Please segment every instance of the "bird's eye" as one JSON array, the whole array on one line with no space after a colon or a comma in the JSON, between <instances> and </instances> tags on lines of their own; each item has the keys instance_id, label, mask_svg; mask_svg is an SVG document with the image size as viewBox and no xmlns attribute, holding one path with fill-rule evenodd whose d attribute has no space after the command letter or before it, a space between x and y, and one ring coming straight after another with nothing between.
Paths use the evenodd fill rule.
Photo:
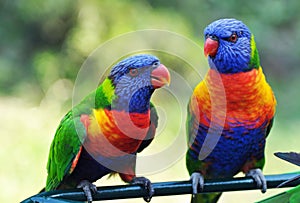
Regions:
<instances>
[{"instance_id":1,"label":"bird's eye","mask_svg":"<svg viewBox=\"0 0 300 203\"><path fill-rule=\"evenodd\" d=\"M228 41L232 42L236 42L238 38L237 34L235 33L233 33L228 39Z\"/></svg>"},{"instance_id":2,"label":"bird's eye","mask_svg":"<svg viewBox=\"0 0 300 203\"><path fill-rule=\"evenodd\" d=\"M153 63L152 66L154 67L158 67L159 66L159 62L157 61Z\"/></svg>"},{"instance_id":3,"label":"bird's eye","mask_svg":"<svg viewBox=\"0 0 300 203\"><path fill-rule=\"evenodd\" d=\"M132 68L129 70L129 74L134 77L138 75L139 72L138 71L136 68Z\"/></svg>"}]
</instances>

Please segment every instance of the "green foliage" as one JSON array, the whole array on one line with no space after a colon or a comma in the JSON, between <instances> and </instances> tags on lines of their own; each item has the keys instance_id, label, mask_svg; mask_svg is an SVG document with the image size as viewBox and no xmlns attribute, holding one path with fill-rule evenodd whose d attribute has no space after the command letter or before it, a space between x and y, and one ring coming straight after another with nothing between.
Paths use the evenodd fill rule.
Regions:
<instances>
[{"instance_id":1,"label":"green foliage","mask_svg":"<svg viewBox=\"0 0 300 203\"><path fill-rule=\"evenodd\" d=\"M298 0L280 1L248 1L244 2L235 0L225 1L196 1L192 0L182 1L163 1L159 0L145 1L135 1L131 0L121 1L114 0L110 1L106 0L100 1L93 0L83 1L73 1L69 0L55 1L48 0L10 1L1 1L0 14L0 95L12 94L23 95L25 91L30 97L34 97L37 102L42 98L52 83L61 78L65 78L74 81L77 73L82 64L89 54L103 42L124 33L147 28L164 29L177 32L193 39L197 42L201 42L203 29L209 23L216 19L224 17L234 17L242 20L248 25L255 35L262 65L274 89L276 95L280 95L279 103L289 101L291 96L296 96L289 86L299 85L297 77L299 73L298 64L298 58L300 51L298 44L300 33L300 14L299 10L300 4ZM292 102L289 108L283 111L278 110L287 121L291 118L291 112L300 112L300 107L297 102ZM299 101L297 96L293 101ZM286 92L282 97L281 92ZM282 81L290 81L291 84Z\"/></svg>"},{"instance_id":2,"label":"green foliage","mask_svg":"<svg viewBox=\"0 0 300 203\"><path fill-rule=\"evenodd\" d=\"M2 46L0 59L1 63L0 75L0 90L2 94L7 94L20 93L18 86L24 83L30 83L45 92L49 88L52 83L60 78L67 78L71 80L75 80L76 75L83 62L92 51L107 40L124 33L141 29L152 28L171 30L187 34L189 33L188 24L182 17L173 12L167 12L152 9L146 2L116 1L98 1L94 0L82 1L52 1L48 0L44 1L5 1L0 9L1 15L0 24L3 30L0 41ZM172 23L176 20L176 24Z\"/></svg>"}]
</instances>

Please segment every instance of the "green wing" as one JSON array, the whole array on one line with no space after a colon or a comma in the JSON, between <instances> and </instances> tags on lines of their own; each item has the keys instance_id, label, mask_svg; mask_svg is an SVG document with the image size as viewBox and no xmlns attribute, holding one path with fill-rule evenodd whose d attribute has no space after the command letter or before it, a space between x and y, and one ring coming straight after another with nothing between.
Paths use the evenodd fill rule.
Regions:
<instances>
[{"instance_id":1,"label":"green wing","mask_svg":"<svg viewBox=\"0 0 300 203\"><path fill-rule=\"evenodd\" d=\"M61 183L63 179L71 173L70 169L75 158L81 149L82 143L86 135L86 131L84 126L80 120L81 115L85 114L90 115L93 108L104 108L110 105L111 100L114 94L113 87L110 80L106 79L97 89L90 94L82 101L64 116L56 132L50 148L49 156L47 166L48 175L46 183L46 191L50 190L57 189Z\"/></svg>"},{"instance_id":2,"label":"green wing","mask_svg":"<svg viewBox=\"0 0 300 203\"><path fill-rule=\"evenodd\" d=\"M48 175L46 185L46 191L55 189L59 186L63 179L66 175L70 174L70 171L72 163L77 154L78 154L81 147L81 140L83 140L85 135L85 129L83 125L80 121L80 117L78 116L73 118L73 114L71 111L65 115L65 116L62 120L57 130L54 138L51 145L49 155L47 167Z\"/></svg>"},{"instance_id":3,"label":"green wing","mask_svg":"<svg viewBox=\"0 0 300 203\"><path fill-rule=\"evenodd\" d=\"M195 120L195 116L191 109L191 100L190 100L187 108L187 112L186 127L186 134L188 143L188 147L191 146L192 142L193 142L194 138L190 136L193 136L195 129L194 130L195 126L194 124Z\"/></svg>"},{"instance_id":4,"label":"green wing","mask_svg":"<svg viewBox=\"0 0 300 203\"><path fill-rule=\"evenodd\" d=\"M196 127L199 124L195 124L196 120L196 117L191 108L191 101L190 99L187 110L186 129L186 134L187 138L188 150L193 150L189 147L192 145L195 138L197 134L197 130L198 131ZM186 166L190 175L194 172L197 171L199 171L204 166L203 162L197 159L193 159L193 158L189 156L189 153L186 153Z\"/></svg>"}]
</instances>

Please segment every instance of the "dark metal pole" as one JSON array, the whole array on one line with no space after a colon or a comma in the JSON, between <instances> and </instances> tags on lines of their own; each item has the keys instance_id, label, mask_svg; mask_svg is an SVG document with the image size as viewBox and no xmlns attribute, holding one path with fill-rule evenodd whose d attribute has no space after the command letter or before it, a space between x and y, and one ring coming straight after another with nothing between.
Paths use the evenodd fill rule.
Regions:
<instances>
[{"instance_id":1,"label":"dark metal pole","mask_svg":"<svg viewBox=\"0 0 300 203\"><path fill-rule=\"evenodd\" d=\"M204 186L203 193L248 190L258 189L255 183L252 178L246 177L241 178L206 180ZM142 197L146 195L146 191L139 186L135 185L120 185L118 186L114 186L98 187L98 191L93 197L94 201L105 200L121 199L132 198L137 198ZM83 192L79 189L75 189L71 190L59 190L40 193L25 200L21 203L51 203L58 203L80 201L85 201L86 199ZM153 185L155 192L154 196L181 195L184 194L192 194L192 186L190 181L176 181L174 182L165 182L153 183ZM292 178L299 175L299 173L289 173L291 174L269 175L265 176L267 181L268 189L275 188L281 183ZM286 187L292 187L296 186L300 183L300 179L283 186Z\"/></svg>"}]
</instances>

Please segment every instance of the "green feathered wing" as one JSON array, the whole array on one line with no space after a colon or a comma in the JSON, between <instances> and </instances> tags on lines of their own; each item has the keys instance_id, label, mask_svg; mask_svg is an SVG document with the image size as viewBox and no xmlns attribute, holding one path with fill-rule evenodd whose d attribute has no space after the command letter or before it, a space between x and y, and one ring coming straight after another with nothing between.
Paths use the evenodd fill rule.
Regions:
<instances>
[{"instance_id":1,"label":"green feathered wing","mask_svg":"<svg viewBox=\"0 0 300 203\"><path fill-rule=\"evenodd\" d=\"M57 130L53 141L51 145L50 150L47 167L48 173L46 185L46 191L55 189L59 186L63 179L66 175L70 174L71 165L74 159L79 152L82 145L79 136L84 140L85 133L85 129L83 125L80 121L80 117L73 117L73 113L70 111L63 119L60 124Z\"/></svg>"},{"instance_id":2,"label":"green feathered wing","mask_svg":"<svg viewBox=\"0 0 300 203\"><path fill-rule=\"evenodd\" d=\"M80 116L84 114L89 115L91 114L93 108L105 108L111 104L111 100L114 95L114 88L110 80L106 79L95 91L91 93L70 111L67 113L61 121L57 129L53 140L51 145L48 159L47 168L48 173L45 190L47 191L57 189L65 177L71 174L71 167L74 160L80 151L83 141L86 135L86 131L84 126L80 120Z\"/></svg>"},{"instance_id":3,"label":"green feathered wing","mask_svg":"<svg viewBox=\"0 0 300 203\"><path fill-rule=\"evenodd\" d=\"M195 125L199 125L197 124L197 120L195 115L192 111L191 108L191 99L190 101L187 110L186 128L186 132L188 143L188 147L189 149L194 140L197 134L197 130L195 127ZM199 171L199 169L203 167L203 162L199 160L192 159L189 155L190 154L186 153L186 166L190 176L193 172L198 171Z\"/></svg>"}]
</instances>

